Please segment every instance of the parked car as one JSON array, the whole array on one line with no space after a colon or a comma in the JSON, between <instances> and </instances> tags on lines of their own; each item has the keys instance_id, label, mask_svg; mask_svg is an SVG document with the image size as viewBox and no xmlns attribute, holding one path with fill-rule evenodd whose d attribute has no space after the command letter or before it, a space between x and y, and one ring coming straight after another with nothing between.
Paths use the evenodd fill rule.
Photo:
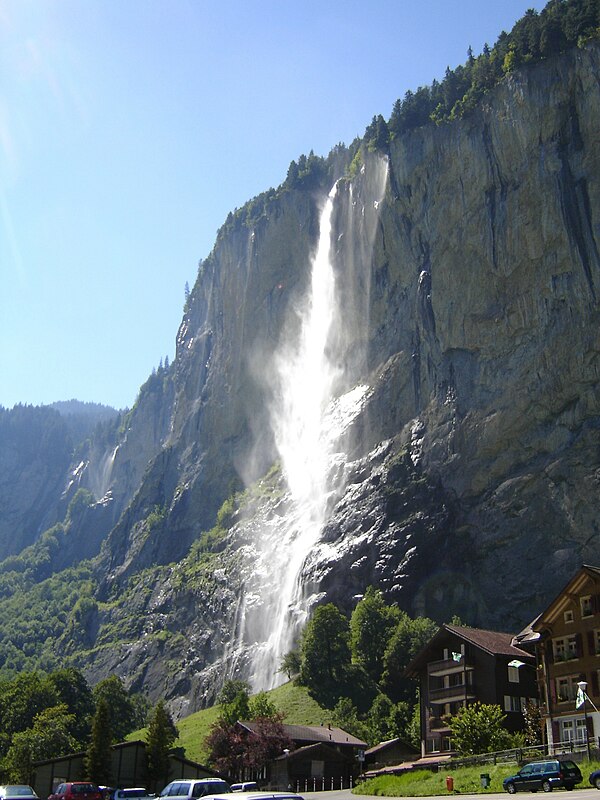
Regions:
<instances>
[{"instance_id":1,"label":"parked car","mask_svg":"<svg viewBox=\"0 0 600 800\"><path fill-rule=\"evenodd\" d=\"M103 800L103 795L98 786L94 783L80 781L82 782L68 782L59 784L53 793L49 795L48 800Z\"/></svg>"},{"instance_id":2,"label":"parked car","mask_svg":"<svg viewBox=\"0 0 600 800\"><path fill-rule=\"evenodd\" d=\"M155 793L148 792L147 788L137 787L131 788L115 789L111 795L111 800L156 800L156 796Z\"/></svg>"},{"instance_id":3,"label":"parked car","mask_svg":"<svg viewBox=\"0 0 600 800\"><path fill-rule=\"evenodd\" d=\"M590 774L589 779L590 784L600 790L600 770L595 770Z\"/></svg>"},{"instance_id":4,"label":"parked car","mask_svg":"<svg viewBox=\"0 0 600 800\"><path fill-rule=\"evenodd\" d=\"M251 781L246 782L231 784L231 790L234 792L253 792L258 791L258 786L257 782Z\"/></svg>"},{"instance_id":5,"label":"parked car","mask_svg":"<svg viewBox=\"0 0 600 800\"><path fill-rule=\"evenodd\" d=\"M177 798L180 800L187 800L190 798L197 798L217 794L227 794L231 793L231 786L225 781L218 778L204 778L200 779L189 779L172 781L160 792L160 797Z\"/></svg>"},{"instance_id":6,"label":"parked car","mask_svg":"<svg viewBox=\"0 0 600 800\"><path fill-rule=\"evenodd\" d=\"M264 791L247 791L243 792L236 792L236 800L267 800L303 800L305 799L301 796L292 792ZM231 800L226 794L207 795L206 800Z\"/></svg>"},{"instance_id":7,"label":"parked car","mask_svg":"<svg viewBox=\"0 0 600 800\"><path fill-rule=\"evenodd\" d=\"M14 785L0 785L0 800L25 800L38 798L38 796L31 786L27 785L16 784Z\"/></svg>"},{"instance_id":8,"label":"parked car","mask_svg":"<svg viewBox=\"0 0 600 800\"><path fill-rule=\"evenodd\" d=\"M540 789L548 793L554 788L563 787L569 790L582 781L582 776L579 768L572 760L554 759L532 762L524 766L514 775L503 780L503 787L509 794L518 791L536 791Z\"/></svg>"}]
</instances>

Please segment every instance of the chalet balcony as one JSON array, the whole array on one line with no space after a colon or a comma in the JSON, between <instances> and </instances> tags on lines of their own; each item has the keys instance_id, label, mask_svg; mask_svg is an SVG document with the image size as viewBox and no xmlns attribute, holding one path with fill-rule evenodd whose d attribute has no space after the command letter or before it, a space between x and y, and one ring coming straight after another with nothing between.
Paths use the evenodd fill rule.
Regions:
<instances>
[{"instance_id":1,"label":"chalet balcony","mask_svg":"<svg viewBox=\"0 0 600 800\"><path fill-rule=\"evenodd\" d=\"M446 659L428 663L427 667L428 675L431 676L441 676L463 672L472 670L474 669L473 665L468 662L465 663L464 656L460 661L456 661L453 659Z\"/></svg>"},{"instance_id":2,"label":"chalet balcony","mask_svg":"<svg viewBox=\"0 0 600 800\"><path fill-rule=\"evenodd\" d=\"M428 718L427 725L427 729L432 732L434 731L438 733L446 731L450 731L447 719L433 716Z\"/></svg>"},{"instance_id":3,"label":"chalet balcony","mask_svg":"<svg viewBox=\"0 0 600 800\"><path fill-rule=\"evenodd\" d=\"M469 683L465 688L464 684L445 687L440 687L428 690L428 702L438 704L449 703L467 699L472 700L476 699L475 687Z\"/></svg>"}]
</instances>

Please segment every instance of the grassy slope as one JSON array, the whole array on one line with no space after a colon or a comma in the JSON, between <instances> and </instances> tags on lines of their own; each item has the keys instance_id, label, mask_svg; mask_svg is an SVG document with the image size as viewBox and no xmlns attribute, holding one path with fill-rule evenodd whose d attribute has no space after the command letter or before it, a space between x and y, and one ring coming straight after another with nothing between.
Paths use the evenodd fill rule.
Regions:
<instances>
[{"instance_id":1,"label":"grassy slope","mask_svg":"<svg viewBox=\"0 0 600 800\"><path fill-rule=\"evenodd\" d=\"M331 721L331 713L320 706L309 696L306 689L289 682L273 690L268 693L269 698L284 715L284 722L291 724L319 725ZM211 726L219 714L219 706L215 706L208 709L197 712L177 722L179 737L175 745L185 747L186 757L201 763L206 763L207 751L204 745L204 741L209 732ZM144 732L138 731L127 738L144 738Z\"/></svg>"},{"instance_id":2,"label":"grassy slope","mask_svg":"<svg viewBox=\"0 0 600 800\"><path fill-rule=\"evenodd\" d=\"M359 784L354 792L361 795L371 795L391 797L413 797L443 795L449 794L446 789L446 775L453 776L455 794L465 794L503 792L502 782L504 778L514 774L520 768L515 764L483 765L452 770L445 769L438 773L425 770L420 770L397 776L382 776ZM600 762L585 760L579 764L584 781L575 788L589 788L588 778L591 771L600 768ZM490 776L490 788L486 789L481 788L480 775L486 773Z\"/></svg>"}]
</instances>

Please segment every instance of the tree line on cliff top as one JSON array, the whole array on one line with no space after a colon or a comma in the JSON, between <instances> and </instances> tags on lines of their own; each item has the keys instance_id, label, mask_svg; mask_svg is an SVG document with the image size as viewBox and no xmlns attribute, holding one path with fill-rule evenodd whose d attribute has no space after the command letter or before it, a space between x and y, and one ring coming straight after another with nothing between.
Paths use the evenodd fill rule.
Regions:
<instances>
[{"instance_id":1,"label":"tree line on cliff top","mask_svg":"<svg viewBox=\"0 0 600 800\"><path fill-rule=\"evenodd\" d=\"M600 4L595 0L551 0L540 13L530 8L515 24L509 34L502 31L493 47L485 44L481 53L476 57L469 46L467 61L453 70L448 67L442 81L434 80L430 86L419 87L416 91L407 91L403 99L397 99L388 122L380 115L375 116L365 132L364 141L371 149L384 150L394 138L412 129L429 124L439 124L459 119L474 109L485 95L507 75L522 67L564 52L575 46L581 46L600 35Z\"/></svg>"},{"instance_id":2,"label":"tree line on cliff top","mask_svg":"<svg viewBox=\"0 0 600 800\"><path fill-rule=\"evenodd\" d=\"M277 189L271 188L247 202L243 207L230 212L218 235L222 236L238 225L251 227L272 212L282 193L291 190L315 191L329 189L336 177L343 173L342 163L351 178L362 148L385 153L394 139L410 130L427 125L450 123L465 116L477 107L484 96L506 76L520 68L562 53L576 46L584 46L587 42L600 36L600 4L595 0L550 0L540 13L530 8L509 32L502 31L493 47L485 44L477 57L469 46L466 62L452 69L448 66L442 79L406 92L403 98L396 100L388 121L380 114L373 117L362 138L358 137L348 146L338 143L325 158L311 152L290 163L285 181Z\"/></svg>"}]
</instances>

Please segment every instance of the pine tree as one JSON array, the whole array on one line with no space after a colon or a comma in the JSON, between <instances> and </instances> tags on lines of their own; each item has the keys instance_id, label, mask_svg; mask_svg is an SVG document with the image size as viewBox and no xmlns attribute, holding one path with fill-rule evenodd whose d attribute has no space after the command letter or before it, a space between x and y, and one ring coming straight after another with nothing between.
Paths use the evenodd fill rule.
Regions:
<instances>
[{"instance_id":1,"label":"pine tree","mask_svg":"<svg viewBox=\"0 0 600 800\"><path fill-rule=\"evenodd\" d=\"M178 735L177 729L163 701L161 699L156 706L149 721L146 738L146 749L149 781L153 784L154 789L158 783L163 785L169 782L169 752Z\"/></svg>"},{"instance_id":2,"label":"pine tree","mask_svg":"<svg viewBox=\"0 0 600 800\"><path fill-rule=\"evenodd\" d=\"M85 761L85 770L88 778L98 784L107 785L112 784L112 752L111 748L112 736L109 707L106 699L102 698L98 701L92 723L92 729L90 743L87 750Z\"/></svg>"}]
</instances>

